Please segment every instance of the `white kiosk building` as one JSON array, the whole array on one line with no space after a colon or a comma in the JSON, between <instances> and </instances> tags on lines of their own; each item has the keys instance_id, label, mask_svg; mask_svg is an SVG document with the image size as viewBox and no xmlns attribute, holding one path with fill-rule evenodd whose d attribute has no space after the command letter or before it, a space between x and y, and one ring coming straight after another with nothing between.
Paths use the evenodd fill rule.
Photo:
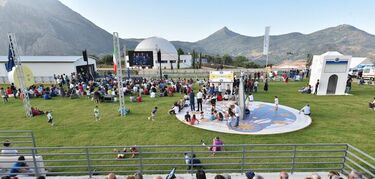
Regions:
<instances>
[{"instance_id":1,"label":"white kiosk building","mask_svg":"<svg viewBox=\"0 0 375 179\"><path fill-rule=\"evenodd\" d=\"M309 84L313 87L313 91L315 91L315 85L319 79L319 86L317 91L317 95L345 95L346 83L348 76L349 68L351 61L352 56L347 56L335 51L330 51L320 55L314 55L311 67L310 66L311 72Z\"/></svg>"}]
</instances>

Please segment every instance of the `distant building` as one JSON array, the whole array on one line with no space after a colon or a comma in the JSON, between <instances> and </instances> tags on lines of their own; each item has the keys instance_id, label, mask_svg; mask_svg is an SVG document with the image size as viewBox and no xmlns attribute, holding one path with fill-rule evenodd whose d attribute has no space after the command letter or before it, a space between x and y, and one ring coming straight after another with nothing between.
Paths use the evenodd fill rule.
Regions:
<instances>
[{"instance_id":1,"label":"distant building","mask_svg":"<svg viewBox=\"0 0 375 179\"><path fill-rule=\"evenodd\" d=\"M157 58L157 54L160 49L161 55L161 67L164 69L168 69L172 68L177 69L177 64L178 56L177 51L173 44L171 43L167 40L163 38L157 37L150 37L140 42L137 46L134 51L152 51L153 53L153 60L154 62L153 69L159 69L160 65ZM182 58L180 62L180 68L187 68L191 67L191 57L186 56L182 55ZM129 66L129 62L128 60L126 66ZM132 67L137 68L137 65Z\"/></svg>"},{"instance_id":2,"label":"distant building","mask_svg":"<svg viewBox=\"0 0 375 179\"><path fill-rule=\"evenodd\" d=\"M82 56L21 56L20 58L23 66L24 65L28 66L31 70L37 83L52 82L54 74L59 75L65 74L69 75L72 73L76 73L84 72L87 67L87 62L84 61ZM5 64L8 60L8 56L0 56L0 83L8 83L8 72L6 71ZM88 66L92 72L96 72L96 62L93 58L88 58Z\"/></svg>"}]
</instances>

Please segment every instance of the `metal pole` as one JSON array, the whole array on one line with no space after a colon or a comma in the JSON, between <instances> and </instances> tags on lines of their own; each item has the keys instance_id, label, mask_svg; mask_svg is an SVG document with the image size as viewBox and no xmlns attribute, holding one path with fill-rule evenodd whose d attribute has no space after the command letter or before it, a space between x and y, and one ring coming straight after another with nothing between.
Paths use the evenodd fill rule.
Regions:
<instances>
[{"instance_id":1,"label":"metal pole","mask_svg":"<svg viewBox=\"0 0 375 179\"><path fill-rule=\"evenodd\" d=\"M341 170L342 174L344 172L346 160L347 154L348 154L349 146L350 145L346 144L345 152L343 158Z\"/></svg>"},{"instance_id":2,"label":"metal pole","mask_svg":"<svg viewBox=\"0 0 375 179\"><path fill-rule=\"evenodd\" d=\"M85 153L86 153L87 165L88 170L89 178L92 178L93 173L92 172L91 166L91 162L89 154L89 150L90 149L86 148Z\"/></svg>"},{"instance_id":3,"label":"metal pole","mask_svg":"<svg viewBox=\"0 0 375 179\"><path fill-rule=\"evenodd\" d=\"M34 167L36 177L39 177L40 175L39 170L37 165L38 165L37 161L36 160L36 151L35 150L37 149L33 148L32 149L32 155Z\"/></svg>"},{"instance_id":4,"label":"metal pole","mask_svg":"<svg viewBox=\"0 0 375 179\"><path fill-rule=\"evenodd\" d=\"M294 145L293 155L292 162L291 174L295 173L294 172L295 164L296 150L296 147L298 146Z\"/></svg>"},{"instance_id":5,"label":"metal pole","mask_svg":"<svg viewBox=\"0 0 375 179\"><path fill-rule=\"evenodd\" d=\"M245 145L242 145L242 157L241 170L241 174L245 173L244 172L245 158L245 153L246 149L245 151Z\"/></svg>"},{"instance_id":6,"label":"metal pole","mask_svg":"<svg viewBox=\"0 0 375 179\"><path fill-rule=\"evenodd\" d=\"M160 53L160 57L159 61L160 59L159 64L159 70L160 76L160 80L162 80L162 68L161 61L162 63L161 57L161 53L159 48L157 54L158 52L158 57L159 59L159 55Z\"/></svg>"},{"instance_id":7,"label":"metal pole","mask_svg":"<svg viewBox=\"0 0 375 179\"><path fill-rule=\"evenodd\" d=\"M192 155L194 154L194 150L192 145L191 148L191 155L189 161L190 170L188 171L192 174L190 175L193 175L193 162L192 158L193 160Z\"/></svg>"},{"instance_id":8,"label":"metal pole","mask_svg":"<svg viewBox=\"0 0 375 179\"><path fill-rule=\"evenodd\" d=\"M120 51L119 36L117 32L114 32L113 34L113 38L114 56L115 60L117 64L117 79L118 85L119 103L119 107L121 117L126 115L125 112L126 111L124 98L124 94L122 90L123 86L122 77L123 77L122 72L121 57Z\"/></svg>"},{"instance_id":9,"label":"metal pole","mask_svg":"<svg viewBox=\"0 0 375 179\"><path fill-rule=\"evenodd\" d=\"M35 148L36 147L36 143L34 135L32 131L30 131L32 139L33 147ZM37 154L37 149L35 149L35 154Z\"/></svg>"},{"instance_id":10,"label":"metal pole","mask_svg":"<svg viewBox=\"0 0 375 179\"><path fill-rule=\"evenodd\" d=\"M140 167L139 165L140 171L143 175L143 165L142 152L142 148L139 148L139 163Z\"/></svg>"},{"instance_id":11,"label":"metal pole","mask_svg":"<svg viewBox=\"0 0 375 179\"><path fill-rule=\"evenodd\" d=\"M9 43L11 52L12 52L12 56L15 62L16 67L15 72L17 74L19 82L19 87L24 96L23 98L23 102L25 110L26 116L27 117L31 118L32 116L31 106L29 97L27 89L25 82L25 76L21 64L22 66L21 60L19 54L18 46L17 44L17 40L14 33L9 33L8 36Z\"/></svg>"}]
</instances>

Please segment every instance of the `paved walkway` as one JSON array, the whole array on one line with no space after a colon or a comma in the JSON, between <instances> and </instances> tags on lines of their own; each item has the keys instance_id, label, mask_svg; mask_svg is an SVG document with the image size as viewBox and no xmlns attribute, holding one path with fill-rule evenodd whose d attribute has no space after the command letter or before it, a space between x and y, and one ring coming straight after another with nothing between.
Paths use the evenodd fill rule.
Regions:
<instances>
[{"instance_id":1,"label":"paved walkway","mask_svg":"<svg viewBox=\"0 0 375 179\"><path fill-rule=\"evenodd\" d=\"M289 175L289 179L302 179L312 174L313 173L304 172L300 172L298 173L294 173L293 175ZM262 176L266 179L279 179L279 173L255 173ZM67 177L61 176L59 177L46 177L49 179L90 179L88 176L81 176ZM246 179L246 177L247 176L236 173L230 173L231 179ZM185 174L178 174L175 176L179 177L183 177L183 179L196 179L195 175ZM321 177L323 179L328 179L328 172L317 172ZM207 179L212 179L218 174L213 174L207 173L209 174L206 174ZM152 179L156 176L160 176L158 175L146 175L145 174L144 179ZM93 176L91 179L103 179L106 177L104 176ZM35 179L35 177L19 177L22 179ZM117 179L126 179L126 176L117 176ZM159 175L164 178L168 175L166 174L164 175Z\"/></svg>"}]
</instances>

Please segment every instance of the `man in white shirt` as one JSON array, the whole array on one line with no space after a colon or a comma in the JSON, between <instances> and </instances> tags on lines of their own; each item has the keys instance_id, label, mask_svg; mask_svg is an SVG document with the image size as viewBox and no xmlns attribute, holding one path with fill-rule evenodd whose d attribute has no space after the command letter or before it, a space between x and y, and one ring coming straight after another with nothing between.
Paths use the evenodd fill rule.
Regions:
<instances>
[{"instance_id":1,"label":"man in white shirt","mask_svg":"<svg viewBox=\"0 0 375 179\"><path fill-rule=\"evenodd\" d=\"M300 111L300 113L303 112L305 116L306 115L309 115L310 117L311 113L311 110L309 104L305 105Z\"/></svg>"},{"instance_id":2,"label":"man in white shirt","mask_svg":"<svg viewBox=\"0 0 375 179\"><path fill-rule=\"evenodd\" d=\"M259 83L257 79L254 83L254 92L256 93L257 92Z\"/></svg>"},{"instance_id":3,"label":"man in white shirt","mask_svg":"<svg viewBox=\"0 0 375 179\"><path fill-rule=\"evenodd\" d=\"M200 89L196 95L198 108L198 112L199 110L203 111L202 104L203 96L203 94Z\"/></svg>"},{"instance_id":4,"label":"man in white shirt","mask_svg":"<svg viewBox=\"0 0 375 179\"><path fill-rule=\"evenodd\" d=\"M239 123L241 112L240 106L239 108L237 101L234 106L234 110L236 118L234 127L238 127L239 125Z\"/></svg>"}]
</instances>

